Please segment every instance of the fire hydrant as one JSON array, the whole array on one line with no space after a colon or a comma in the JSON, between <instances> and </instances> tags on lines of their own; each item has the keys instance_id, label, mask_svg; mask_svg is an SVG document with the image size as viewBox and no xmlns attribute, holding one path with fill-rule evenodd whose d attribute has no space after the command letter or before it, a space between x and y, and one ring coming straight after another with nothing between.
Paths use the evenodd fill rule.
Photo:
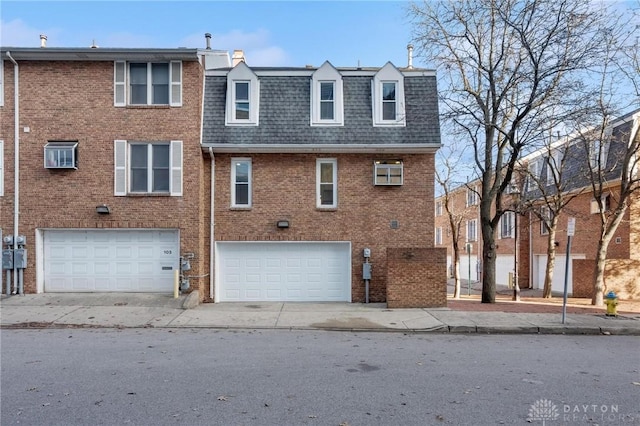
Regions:
<instances>
[{"instance_id":1,"label":"fire hydrant","mask_svg":"<svg viewBox=\"0 0 640 426\"><path fill-rule=\"evenodd\" d=\"M618 316L617 312L618 298L613 291L610 291L605 297L605 303L607 306L606 311L606 315L609 316Z\"/></svg>"}]
</instances>

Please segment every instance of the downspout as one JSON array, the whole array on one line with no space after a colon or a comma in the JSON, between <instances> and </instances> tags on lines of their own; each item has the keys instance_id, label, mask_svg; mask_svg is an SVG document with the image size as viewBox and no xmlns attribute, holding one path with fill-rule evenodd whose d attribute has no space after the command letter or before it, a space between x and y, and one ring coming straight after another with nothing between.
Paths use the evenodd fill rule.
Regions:
<instances>
[{"instance_id":1,"label":"downspout","mask_svg":"<svg viewBox=\"0 0 640 426\"><path fill-rule=\"evenodd\" d=\"M13 246L14 250L18 249L17 238L19 234L19 121L19 65L7 50L6 55L14 65L14 226L13 237L14 235ZM15 295L18 291L18 270L14 262L13 275L13 292Z\"/></svg>"},{"instance_id":2,"label":"downspout","mask_svg":"<svg viewBox=\"0 0 640 426\"><path fill-rule=\"evenodd\" d=\"M533 243L532 238L533 234L532 229L532 213L533 212L529 211L529 221L528 219L529 225L529 283L528 288L532 289L533 288Z\"/></svg>"},{"instance_id":3,"label":"downspout","mask_svg":"<svg viewBox=\"0 0 640 426\"><path fill-rule=\"evenodd\" d=\"M209 148L209 153L211 157L211 183L210 220L210 298L216 302L218 301L214 299L214 292L215 260L215 235L215 209L214 211L215 203L215 157L212 148Z\"/></svg>"}]
</instances>

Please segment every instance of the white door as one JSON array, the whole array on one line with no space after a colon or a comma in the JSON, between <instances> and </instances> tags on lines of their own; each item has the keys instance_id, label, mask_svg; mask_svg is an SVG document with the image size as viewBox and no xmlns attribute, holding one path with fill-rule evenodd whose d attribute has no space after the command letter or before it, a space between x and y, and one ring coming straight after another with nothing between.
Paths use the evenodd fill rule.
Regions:
<instances>
[{"instance_id":1,"label":"white door","mask_svg":"<svg viewBox=\"0 0 640 426\"><path fill-rule=\"evenodd\" d=\"M179 263L179 234L177 230L44 230L43 234L44 256L44 292L173 292L174 272Z\"/></svg>"},{"instance_id":2,"label":"white door","mask_svg":"<svg viewBox=\"0 0 640 426\"><path fill-rule=\"evenodd\" d=\"M308 243L288 242L217 242L216 247L216 301L224 302L233 301L351 301L351 258L350 243L346 242L323 243L319 242Z\"/></svg>"},{"instance_id":3,"label":"white door","mask_svg":"<svg viewBox=\"0 0 640 426\"><path fill-rule=\"evenodd\" d=\"M557 254L555 257L553 277L552 280L552 292L557 293L564 293L564 286L566 263L566 255L562 254ZM545 255L535 255L536 261L534 267L534 288L543 289L546 270L547 256ZM572 294L572 259L585 259L586 255L580 254L572 255L569 264L569 270L567 276L568 295Z\"/></svg>"}]
</instances>

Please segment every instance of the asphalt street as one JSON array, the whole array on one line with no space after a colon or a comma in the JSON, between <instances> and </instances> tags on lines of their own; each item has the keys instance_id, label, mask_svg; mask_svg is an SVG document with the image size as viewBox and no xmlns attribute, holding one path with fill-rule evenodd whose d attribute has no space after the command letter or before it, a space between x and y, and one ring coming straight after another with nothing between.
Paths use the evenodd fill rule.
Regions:
<instances>
[{"instance_id":1,"label":"asphalt street","mask_svg":"<svg viewBox=\"0 0 640 426\"><path fill-rule=\"evenodd\" d=\"M640 340L634 336L499 335L469 335L290 330L136 329L1 329L1 425L335 425L406 425L587 424L640 424Z\"/></svg>"}]
</instances>

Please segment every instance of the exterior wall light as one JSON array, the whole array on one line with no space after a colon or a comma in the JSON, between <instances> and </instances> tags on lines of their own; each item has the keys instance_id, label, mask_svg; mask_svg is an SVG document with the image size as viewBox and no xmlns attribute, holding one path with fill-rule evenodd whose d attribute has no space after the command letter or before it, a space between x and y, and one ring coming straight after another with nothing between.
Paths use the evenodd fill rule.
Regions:
<instances>
[{"instance_id":1,"label":"exterior wall light","mask_svg":"<svg viewBox=\"0 0 640 426\"><path fill-rule=\"evenodd\" d=\"M277 222L277 228L282 229L290 228L289 227L290 225L288 220L281 220Z\"/></svg>"},{"instance_id":2,"label":"exterior wall light","mask_svg":"<svg viewBox=\"0 0 640 426\"><path fill-rule=\"evenodd\" d=\"M110 214L110 208L105 204L100 205L96 206L96 212L99 214Z\"/></svg>"}]
</instances>

